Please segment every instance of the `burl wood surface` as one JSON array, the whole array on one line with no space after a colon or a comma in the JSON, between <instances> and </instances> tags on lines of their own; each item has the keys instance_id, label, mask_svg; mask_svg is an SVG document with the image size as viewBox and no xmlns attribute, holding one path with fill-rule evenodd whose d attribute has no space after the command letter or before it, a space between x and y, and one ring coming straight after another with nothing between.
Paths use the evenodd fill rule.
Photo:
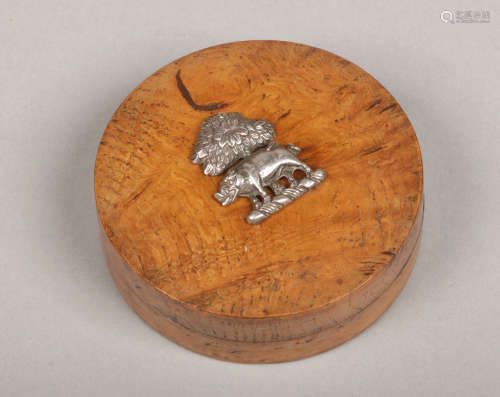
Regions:
<instances>
[{"instance_id":1,"label":"burl wood surface","mask_svg":"<svg viewBox=\"0 0 500 397\"><path fill-rule=\"evenodd\" d=\"M323 50L287 42L255 41L226 44L195 52L168 65L149 77L125 99L110 121L102 139L95 166L95 194L109 266L114 279L124 298L141 317L164 335L193 350L221 359L249 362L275 362L305 357L338 345L363 330L384 312L404 286L415 260L422 221L422 165L418 142L408 119L394 98L371 76L348 61ZM299 158L313 168L324 168L328 178L318 187L258 225L248 225L245 220L251 203L242 197L229 207L222 207L213 197L221 177L205 176L200 167L189 162L202 120L220 111L242 113L245 117L266 119L274 124L279 144L292 143L302 148Z\"/></svg>"}]
</instances>

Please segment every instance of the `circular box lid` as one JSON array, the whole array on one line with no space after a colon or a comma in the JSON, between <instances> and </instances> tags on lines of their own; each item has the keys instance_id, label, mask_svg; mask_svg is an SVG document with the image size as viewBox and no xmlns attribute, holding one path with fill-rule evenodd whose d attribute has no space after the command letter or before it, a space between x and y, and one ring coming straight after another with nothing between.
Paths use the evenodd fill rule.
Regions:
<instances>
[{"instance_id":1,"label":"circular box lid","mask_svg":"<svg viewBox=\"0 0 500 397\"><path fill-rule=\"evenodd\" d=\"M399 104L374 78L350 62L331 53L305 45L274 41L247 41L216 46L190 54L162 68L139 85L116 110L102 138L95 165L95 193L104 246L112 276L125 300L145 321L162 334L187 348L220 359L245 362L278 362L306 357L336 346L356 335L378 318L399 294L411 272L417 251L423 215L423 177L420 150L413 128ZM222 176L205 176L200 166L191 163L191 155L203 120L219 112L238 112L247 118L268 120L274 125L277 143L295 145L303 149L297 156L314 169L325 169L328 178L319 186L258 225L249 225L245 219L251 207L249 200L241 198L225 208L213 198Z\"/></svg>"}]
</instances>

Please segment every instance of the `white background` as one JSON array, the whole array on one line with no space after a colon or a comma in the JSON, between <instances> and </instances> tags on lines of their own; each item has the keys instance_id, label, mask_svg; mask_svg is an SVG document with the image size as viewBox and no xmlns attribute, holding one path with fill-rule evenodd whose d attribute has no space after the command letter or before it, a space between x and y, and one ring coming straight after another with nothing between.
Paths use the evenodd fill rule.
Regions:
<instances>
[{"instance_id":1,"label":"white background","mask_svg":"<svg viewBox=\"0 0 500 397\"><path fill-rule=\"evenodd\" d=\"M0 396L370 396L491 396L500 394L500 137L500 2L473 1L243 1L36 1L2 0L0 14ZM276 39L300 42L332 51L358 64L381 82L400 102L413 124L422 147L425 171L426 212L422 247L416 268L400 298L377 323L353 340L332 351L302 361L271 365L246 365L221 362L192 353L159 336L127 307L112 283L101 252L93 193L93 165L100 136L115 109L133 88L158 68L192 51L220 43L247 39ZM490 24L444 24L440 19L441 10L490 10Z\"/></svg>"}]
</instances>

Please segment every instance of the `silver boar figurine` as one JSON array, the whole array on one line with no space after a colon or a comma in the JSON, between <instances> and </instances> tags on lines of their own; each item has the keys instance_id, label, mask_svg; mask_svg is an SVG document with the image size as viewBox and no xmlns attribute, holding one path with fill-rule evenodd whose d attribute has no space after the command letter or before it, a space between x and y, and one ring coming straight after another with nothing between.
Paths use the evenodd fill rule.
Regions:
<instances>
[{"instance_id":1,"label":"silver boar figurine","mask_svg":"<svg viewBox=\"0 0 500 397\"><path fill-rule=\"evenodd\" d=\"M237 197L246 197L250 199L254 209L259 209L263 204L272 201L271 195L266 191L265 187L269 187L275 195L281 194L285 187L277 181L283 177L287 179L290 187L296 187L298 184L293 175L294 171L299 170L305 172L306 176L311 176L312 169L295 156L300 152L300 148L292 145L282 146L272 142L268 147L256 151L250 156L242 160L236 165L231 168L221 182L219 191L213 196L224 206L233 203Z\"/></svg>"},{"instance_id":2,"label":"silver boar figurine","mask_svg":"<svg viewBox=\"0 0 500 397\"><path fill-rule=\"evenodd\" d=\"M326 173L320 169L314 170L296 157L301 149L293 145L282 146L273 141L275 134L273 125L265 120L244 119L239 113L220 113L206 119L202 125L192 158L193 163L202 165L206 175L218 175L229 168L226 175L221 181L219 191L213 196L224 206L231 204L239 197L248 197L254 210L247 216L247 221L252 224L259 223L291 202L306 193L325 179ZM298 181L294 176L294 171L301 170L306 175ZM288 187L279 182L283 177L287 183Z\"/></svg>"}]
</instances>

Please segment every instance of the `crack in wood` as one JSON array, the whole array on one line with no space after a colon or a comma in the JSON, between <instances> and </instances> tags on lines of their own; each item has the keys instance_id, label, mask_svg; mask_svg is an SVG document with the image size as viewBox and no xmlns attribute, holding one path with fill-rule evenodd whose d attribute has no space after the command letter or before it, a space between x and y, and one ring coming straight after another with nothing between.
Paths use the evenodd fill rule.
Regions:
<instances>
[{"instance_id":1,"label":"crack in wood","mask_svg":"<svg viewBox=\"0 0 500 397\"><path fill-rule=\"evenodd\" d=\"M379 112L382 113L390 109L395 107L397 105L394 103L384 108Z\"/></svg>"},{"instance_id":2,"label":"crack in wood","mask_svg":"<svg viewBox=\"0 0 500 397\"><path fill-rule=\"evenodd\" d=\"M187 102L194 110L201 111L210 111L224 108L229 104L221 102L217 102L201 105L196 103L193 99L189 91L183 82L181 78L181 70L179 69L176 75L176 79L178 88L181 94Z\"/></svg>"},{"instance_id":3,"label":"crack in wood","mask_svg":"<svg viewBox=\"0 0 500 397\"><path fill-rule=\"evenodd\" d=\"M281 115L278 119L279 120L283 119L288 116L291 112L291 109L288 110L288 111Z\"/></svg>"},{"instance_id":4,"label":"crack in wood","mask_svg":"<svg viewBox=\"0 0 500 397\"><path fill-rule=\"evenodd\" d=\"M381 101L379 98L378 100L374 101L371 105L366 108L366 112L367 111L371 110L374 106L378 105Z\"/></svg>"},{"instance_id":5,"label":"crack in wood","mask_svg":"<svg viewBox=\"0 0 500 397\"><path fill-rule=\"evenodd\" d=\"M369 155L373 153L377 152L384 149L384 147L382 146L380 147L378 147L370 150L362 154L364 156Z\"/></svg>"}]
</instances>

